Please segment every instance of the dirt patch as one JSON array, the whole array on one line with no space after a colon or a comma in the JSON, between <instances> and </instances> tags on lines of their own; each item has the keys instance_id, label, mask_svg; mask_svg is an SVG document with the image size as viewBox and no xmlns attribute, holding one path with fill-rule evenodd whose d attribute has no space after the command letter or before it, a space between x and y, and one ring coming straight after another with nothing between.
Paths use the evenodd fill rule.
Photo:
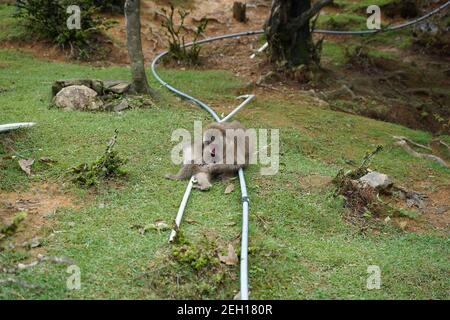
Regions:
<instances>
[{"instance_id":1,"label":"dirt patch","mask_svg":"<svg viewBox=\"0 0 450 320\"><path fill-rule=\"evenodd\" d=\"M450 232L450 186L442 186L437 188L429 181L425 181L421 182L417 182L414 186L414 189L426 195L426 208L417 211L418 216L414 218L404 217L393 217L392 219L395 224L402 229L409 232L424 233L429 232L433 230L446 235ZM394 206L400 208L411 210L404 201L395 201Z\"/></svg>"},{"instance_id":2,"label":"dirt patch","mask_svg":"<svg viewBox=\"0 0 450 320\"><path fill-rule=\"evenodd\" d=\"M300 178L300 183L302 187L306 190L321 190L332 185L332 178L329 176L324 176L316 174L312 174L312 175L305 176Z\"/></svg>"},{"instance_id":3,"label":"dirt patch","mask_svg":"<svg viewBox=\"0 0 450 320\"><path fill-rule=\"evenodd\" d=\"M27 217L20 225L18 232L14 236L15 243L19 245L38 236L40 231L43 226L49 225L51 221L48 216L55 213L56 209L67 207L80 209L80 205L76 203L75 197L62 189L60 186L50 183L43 184L34 184L29 191L24 191L4 193L0 193L0 223L5 224L9 224L17 213L23 211L27 212Z\"/></svg>"}]
</instances>

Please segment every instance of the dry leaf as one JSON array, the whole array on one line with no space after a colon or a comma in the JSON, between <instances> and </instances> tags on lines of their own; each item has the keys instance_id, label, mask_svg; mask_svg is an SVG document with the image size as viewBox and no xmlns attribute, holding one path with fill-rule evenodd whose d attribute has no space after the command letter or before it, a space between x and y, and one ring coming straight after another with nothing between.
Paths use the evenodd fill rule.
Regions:
<instances>
[{"instance_id":1,"label":"dry leaf","mask_svg":"<svg viewBox=\"0 0 450 320\"><path fill-rule=\"evenodd\" d=\"M234 184L229 184L226 188L225 190L225 194L229 194L234 191L235 187L234 188Z\"/></svg>"},{"instance_id":2,"label":"dry leaf","mask_svg":"<svg viewBox=\"0 0 450 320\"><path fill-rule=\"evenodd\" d=\"M219 258L221 262L226 264L227 265L235 265L239 262L238 257L235 252L235 250L232 244L229 244L228 247L228 255L226 256L219 255Z\"/></svg>"},{"instance_id":3,"label":"dry leaf","mask_svg":"<svg viewBox=\"0 0 450 320\"><path fill-rule=\"evenodd\" d=\"M402 230L406 230L405 229L407 225L407 221L403 221L399 222L399 225Z\"/></svg>"},{"instance_id":4,"label":"dry leaf","mask_svg":"<svg viewBox=\"0 0 450 320\"><path fill-rule=\"evenodd\" d=\"M35 161L35 159L22 159L18 161L20 167L29 177L31 174L31 168Z\"/></svg>"}]
</instances>

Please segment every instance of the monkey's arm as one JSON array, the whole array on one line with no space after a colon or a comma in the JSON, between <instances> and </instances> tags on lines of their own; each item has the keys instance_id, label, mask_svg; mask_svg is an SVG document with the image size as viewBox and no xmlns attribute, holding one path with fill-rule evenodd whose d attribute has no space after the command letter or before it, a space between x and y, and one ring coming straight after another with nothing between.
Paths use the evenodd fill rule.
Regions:
<instances>
[{"instance_id":1,"label":"monkey's arm","mask_svg":"<svg viewBox=\"0 0 450 320\"><path fill-rule=\"evenodd\" d=\"M210 189L212 186L211 181L211 177L209 173L203 172L199 172L194 176L196 180L197 183L194 186L194 187L203 191Z\"/></svg>"},{"instance_id":2,"label":"monkey's arm","mask_svg":"<svg viewBox=\"0 0 450 320\"><path fill-rule=\"evenodd\" d=\"M176 175L171 174L167 174L166 173L165 178L173 180L181 180L190 179L192 175L196 173L196 165L192 165L188 164L190 165L183 165L179 171Z\"/></svg>"}]
</instances>

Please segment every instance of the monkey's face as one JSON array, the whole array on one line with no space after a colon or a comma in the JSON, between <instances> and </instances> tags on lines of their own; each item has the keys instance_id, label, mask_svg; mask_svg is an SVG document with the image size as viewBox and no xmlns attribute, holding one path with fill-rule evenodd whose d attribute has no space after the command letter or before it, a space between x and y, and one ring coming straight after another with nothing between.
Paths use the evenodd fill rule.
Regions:
<instances>
[{"instance_id":1,"label":"monkey's face","mask_svg":"<svg viewBox=\"0 0 450 320\"><path fill-rule=\"evenodd\" d=\"M220 163L223 158L223 140L224 142L223 132L217 129L209 129L204 132L203 139L203 158L206 163Z\"/></svg>"}]
</instances>

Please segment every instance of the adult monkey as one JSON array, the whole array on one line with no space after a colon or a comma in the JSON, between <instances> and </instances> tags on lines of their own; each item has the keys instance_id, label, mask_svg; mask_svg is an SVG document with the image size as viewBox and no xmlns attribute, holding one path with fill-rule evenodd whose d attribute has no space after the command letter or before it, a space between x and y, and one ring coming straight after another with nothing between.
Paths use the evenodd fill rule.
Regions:
<instances>
[{"instance_id":1,"label":"adult monkey","mask_svg":"<svg viewBox=\"0 0 450 320\"><path fill-rule=\"evenodd\" d=\"M212 179L226 180L236 175L240 168L244 168L250 163L250 149L253 147L250 141L246 142L247 134L247 129L238 121L234 121L230 123L213 123L206 127L203 135L201 160L195 154L194 157L186 157L193 154L193 144L187 145L183 151L185 156L185 162L182 167L176 175L168 174L165 177L172 180L181 180L190 179L193 175L197 182L194 187L201 190L207 190L212 187Z\"/></svg>"}]
</instances>

